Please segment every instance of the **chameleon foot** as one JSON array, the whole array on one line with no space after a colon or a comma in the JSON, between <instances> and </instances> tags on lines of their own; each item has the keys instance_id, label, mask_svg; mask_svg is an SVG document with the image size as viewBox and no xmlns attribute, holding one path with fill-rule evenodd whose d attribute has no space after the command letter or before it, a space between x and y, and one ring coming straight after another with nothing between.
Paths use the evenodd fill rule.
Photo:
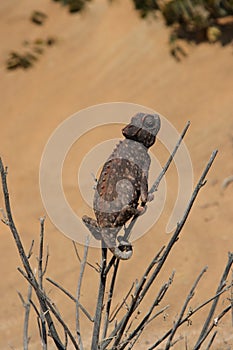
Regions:
<instances>
[{"instance_id":1,"label":"chameleon foot","mask_svg":"<svg viewBox=\"0 0 233 350\"><path fill-rule=\"evenodd\" d=\"M137 209L137 215L141 216L142 215L146 212L147 208L147 206L145 205L143 206L138 206Z\"/></svg>"},{"instance_id":2,"label":"chameleon foot","mask_svg":"<svg viewBox=\"0 0 233 350\"><path fill-rule=\"evenodd\" d=\"M85 214L82 218L82 220L83 222L90 232L94 237L95 239L100 240L102 239L101 234L101 233L98 226L97 221L91 218L86 215Z\"/></svg>"}]
</instances>

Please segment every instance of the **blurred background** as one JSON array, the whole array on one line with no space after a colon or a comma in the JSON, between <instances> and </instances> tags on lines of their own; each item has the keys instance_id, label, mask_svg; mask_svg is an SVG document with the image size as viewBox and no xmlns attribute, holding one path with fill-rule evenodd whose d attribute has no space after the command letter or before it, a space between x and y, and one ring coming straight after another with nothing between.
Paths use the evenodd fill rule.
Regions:
<instances>
[{"instance_id":1,"label":"blurred background","mask_svg":"<svg viewBox=\"0 0 233 350\"><path fill-rule=\"evenodd\" d=\"M136 349L144 349L173 322L195 278L206 264L209 269L198 289L192 307L214 294L226 262L228 250L233 250L232 232L233 182L233 127L232 108L233 94L232 1L216 1L212 7L203 7L199 2L198 7L181 8L178 1L171 1L173 7L160 11L164 2L148 1L114 0L70 1L66 2L47 0L11 0L0 4L0 30L1 156L9 171L8 180L13 212L26 249L29 249L31 240L38 242L40 228L39 217L46 215L39 192L39 164L45 144L56 127L72 114L91 105L109 102L122 101L144 105L161 113L181 132L187 121L191 120L191 126L185 139L193 164L195 183L214 149L220 150L208 177L208 181L198 197L184 230L169 259L161 277L161 283L168 278L172 270L176 270L175 281L166 301L171 307L163 322L158 323L155 328L151 327ZM0 229L0 262L1 268L0 295L0 349L22 349L23 324L24 312L17 290L26 296L27 286L17 269L20 263L15 244L7 227L2 223ZM159 220L150 231L134 244L134 257L121 265L116 298L121 300L126 291L126 286L139 277L154 253L171 238L164 232L177 194L177 172L173 165L167 175L168 196L164 210ZM50 251L48 275L61 283L75 295L79 266L71 241L58 231L47 217L46 222L46 238ZM90 136L88 145L84 139L75 145L64 172L66 194L76 211L81 215L85 214L85 207L77 190L77 168L91 145L109 138L122 137L118 125L110 128L100 128ZM233 340L230 315L219 324L217 346L222 349L233 349ZM98 276L91 271L85 276L84 287L89 285L88 292L83 292L82 301L92 313L95 306L94 290ZM48 285L47 289L58 305L63 310L65 319L74 324L74 309L57 290ZM183 327L190 341L200 328L202 318L194 318L193 325ZM152 148L163 166L169 154L159 142ZM40 349L36 326L30 328L31 340L31 349ZM91 248L89 260L94 264L99 260L99 250ZM86 347L91 333L91 328L86 326ZM31 263L36 266L37 252L35 248ZM159 287L155 286L151 299ZM0 206L4 207L2 194Z\"/></svg>"}]
</instances>

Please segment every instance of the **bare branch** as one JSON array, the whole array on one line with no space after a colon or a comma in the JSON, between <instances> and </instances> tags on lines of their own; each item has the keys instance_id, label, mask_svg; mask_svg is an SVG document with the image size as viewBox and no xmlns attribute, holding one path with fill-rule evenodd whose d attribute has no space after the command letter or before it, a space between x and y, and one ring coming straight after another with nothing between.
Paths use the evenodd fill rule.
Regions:
<instances>
[{"instance_id":1,"label":"bare branch","mask_svg":"<svg viewBox=\"0 0 233 350\"><path fill-rule=\"evenodd\" d=\"M46 280L55 286L59 289L65 294L73 301L76 303L77 301L77 299L69 292L63 287L59 284L51 279L52 278L47 277ZM91 322L94 322L93 318L91 316L88 312L82 305L83 304L79 303L79 306L82 311Z\"/></svg>"},{"instance_id":2,"label":"bare branch","mask_svg":"<svg viewBox=\"0 0 233 350\"><path fill-rule=\"evenodd\" d=\"M188 121L180 136L180 137L173 151L165 165L162 170L155 182L153 184L149 192L149 193L153 193L158 190L158 187L163 177L167 171L176 154L181 143L190 125L190 121Z\"/></svg>"},{"instance_id":3,"label":"bare branch","mask_svg":"<svg viewBox=\"0 0 233 350\"><path fill-rule=\"evenodd\" d=\"M47 245L46 250L46 255L45 259L44 268L42 272L43 272L43 276L44 276L47 270L49 257L49 248Z\"/></svg>"},{"instance_id":4,"label":"bare branch","mask_svg":"<svg viewBox=\"0 0 233 350\"><path fill-rule=\"evenodd\" d=\"M231 305L230 305L223 310L222 311L217 317L215 317L212 323L206 332L204 336L201 340L200 345L201 346L202 344L213 329L213 328L217 326L219 322L231 309Z\"/></svg>"},{"instance_id":5,"label":"bare branch","mask_svg":"<svg viewBox=\"0 0 233 350\"><path fill-rule=\"evenodd\" d=\"M135 294L140 293L146 281L151 270L154 266L158 262L160 258L160 254L161 254L165 247L164 245L160 250L153 258L151 262L147 268L136 288ZM112 333L110 337L106 340L104 344L104 349L110 341L114 338L117 333L117 332L121 325L121 321ZM111 318L110 323L115 318L118 312L125 302L125 301L128 297L128 296L131 292L132 289L134 285L133 285L128 294L123 300L123 301L114 314ZM110 270L111 266L110 265L113 260L114 256L110 261L107 268L106 269L106 273Z\"/></svg>"},{"instance_id":6,"label":"bare branch","mask_svg":"<svg viewBox=\"0 0 233 350\"><path fill-rule=\"evenodd\" d=\"M107 266L106 265L105 274L107 276L109 272L112 267L112 265L113 267L116 260L117 260L115 256L116 255L113 255L110 260Z\"/></svg>"},{"instance_id":7,"label":"bare branch","mask_svg":"<svg viewBox=\"0 0 233 350\"><path fill-rule=\"evenodd\" d=\"M79 254L78 251L76 244L73 240L72 242L74 247L75 253L80 263L81 261L81 259ZM99 270L93 265L87 261L86 264L92 268L97 272L99 273Z\"/></svg>"},{"instance_id":8,"label":"bare branch","mask_svg":"<svg viewBox=\"0 0 233 350\"><path fill-rule=\"evenodd\" d=\"M137 327L134 330L127 338L124 342L122 346L121 345L120 350L123 350L128 343L136 336L139 334L141 334L145 327L152 319L150 319L150 317L155 307L159 305L172 283L174 278L175 273L174 270L172 274L169 278L168 282L163 285L160 290L157 296L151 306L149 310ZM163 312L163 310L157 314L157 316Z\"/></svg>"},{"instance_id":9,"label":"bare branch","mask_svg":"<svg viewBox=\"0 0 233 350\"><path fill-rule=\"evenodd\" d=\"M103 329L102 340L106 338L108 327L110 321L109 318L112 301L113 293L115 285L116 279L117 274L119 265L119 259L116 259L113 272L109 290L107 303L105 313L104 324Z\"/></svg>"},{"instance_id":10,"label":"bare branch","mask_svg":"<svg viewBox=\"0 0 233 350\"><path fill-rule=\"evenodd\" d=\"M230 295L231 309L231 313L232 325L233 327L233 270L232 268L231 275L231 286Z\"/></svg>"},{"instance_id":11,"label":"bare branch","mask_svg":"<svg viewBox=\"0 0 233 350\"><path fill-rule=\"evenodd\" d=\"M41 217L43 218L40 218L40 241L39 248L38 267L38 283L41 290L43 290L43 278L46 268L46 266L44 271L43 270L43 260L44 240L44 225L45 217ZM42 307L40 311L41 333L41 341L43 350L47 350L47 334L45 317L42 309ZM46 264L47 266L48 260L48 258L46 260ZM47 256L48 257L48 253Z\"/></svg>"},{"instance_id":12,"label":"bare branch","mask_svg":"<svg viewBox=\"0 0 233 350\"><path fill-rule=\"evenodd\" d=\"M66 324L63 319L60 315L61 314L57 311L57 307L53 307L55 306L46 298L46 301L50 309L61 325L62 325L65 332L69 337L74 346L74 347L76 350L80 350L80 349L72 333Z\"/></svg>"},{"instance_id":13,"label":"bare branch","mask_svg":"<svg viewBox=\"0 0 233 350\"><path fill-rule=\"evenodd\" d=\"M45 218L40 218L40 242L39 249L38 266L38 275L39 285L42 290L43 288L43 257L44 239L44 224Z\"/></svg>"},{"instance_id":14,"label":"bare branch","mask_svg":"<svg viewBox=\"0 0 233 350\"><path fill-rule=\"evenodd\" d=\"M28 335L29 320L30 308L30 304L32 293L32 287L29 283L28 288L27 303L25 305L25 310L24 327L24 334L23 338L24 340L23 342L24 346L24 350L26 350L28 349L29 339L30 339Z\"/></svg>"},{"instance_id":15,"label":"bare branch","mask_svg":"<svg viewBox=\"0 0 233 350\"><path fill-rule=\"evenodd\" d=\"M63 326L64 332L68 334L70 338L70 339L74 346L76 350L80 350L80 349L74 337L66 324L63 319L60 315L56 306L55 303L51 302L47 295L46 296L45 292L40 290L38 286L38 290L37 291L41 293L40 296L39 303L41 299L42 299L48 307L45 313L44 312L45 319L48 313L49 315L49 310L50 310L62 326ZM30 282L30 280L26 274L21 270L23 269L18 268L18 269L28 282ZM66 350L65 346L62 350ZM41 316L38 317L41 319ZM54 339L52 335L53 341ZM58 347L57 343L56 346ZM61 349L59 348L58 348L59 350Z\"/></svg>"},{"instance_id":16,"label":"bare branch","mask_svg":"<svg viewBox=\"0 0 233 350\"><path fill-rule=\"evenodd\" d=\"M50 314L43 296L43 293L39 287L38 283L33 272L28 259L21 241L20 237L13 220L11 209L8 189L7 182L7 171L4 166L0 157L0 170L2 182L3 194L4 194L5 206L6 211L10 229L12 233L14 239L22 262L25 270L28 276L28 280L34 289L35 291L43 311L46 315L46 321L48 325L50 332L55 344L59 350L65 350L63 345L57 332L54 324Z\"/></svg>"},{"instance_id":17,"label":"bare branch","mask_svg":"<svg viewBox=\"0 0 233 350\"><path fill-rule=\"evenodd\" d=\"M106 274L105 274L107 255L107 250L104 246L102 241L102 259L100 276L99 289L96 308L94 320L94 325L93 330L92 341L91 350L95 350L98 349L99 339L100 328L101 322L103 305L105 289L106 285Z\"/></svg>"},{"instance_id":18,"label":"bare branch","mask_svg":"<svg viewBox=\"0 0 233 350\"><path fill-rule=\"evenodd\" d=\"M76 246L75 241L72 241L74 247L75 253L79 262L81 262L81 260L80 256L78 252L78 250Z\"/></svg>"},{"instance_id":19,"label":"bare branch","mask_svg":"<svg viewBox=\"0 0 233 350\"><path fill-rule=\"evenodd\" d=\"M27 257L29 260L31 256L32 256L34 244L35 243L34 238L31 243L31 245L29 249L29 251Z\"/></svg>"},{"instance_id":20,"label":"bare branch","mask_svg":"<svg viewBox=\"0 0 233 350\"><path fill-rule=\"evenodd\" d=\"M81 262L80 272L78 281L76 299L76 331L80 348L80 350L83 350L83 346L80 328L80 317L79 313L80 301L80 297L81 291L82 281L84 273L87 260L87 259L89 240L88 236L87 236L85 245L83 258Z\"/></svg>"},{"instance_id":21,"label":"bare branch","mask_svg":"<svg viewBox=\"0 0 233 350\"><path fill-rule=\"evenodd\" d=\"M124 305L126 304L126 301L131 293L133 289L134 285L134 283L133 283L125 297L123 299L119 306L114 310L113 311L111 315L110 316L109 321L110 323L113 322L119 312L123 306Z\"/></svg>"},{"instance_id":22,"label":"bare branch","mask_svg":"<svg viewBox=\"0 0 233 350\"><path fill-rule=\"evenodd\" d=\"M188 322L192 316L196 313L201 309L207 305L216 298L223 294L224 293L228 290L229 290L230 286L228 286L226 287L209 299L205 301L201 304L195 308L190 310L187 315L188 316L184 317L180 323L180 326L186 322ZM171 329L164 334L160 339L156 341L156 343L147 350L152 350L155 348L167 338L171 333L173 329L172 327Z\"/></svg>"},{"instance_id":23,"label":"bare branch","mask_svg":"<svg viewBox=\"0 0 233 350\"><path fill-rule=\"evenodd\" d=\"M29 342L30 339L28 335L29 323L30 305L31 301L32 291L32 287L29 283L28 288L27 301L25 301L23 297L19 291L18 294L20 298L22 303L25 310L24 321L23 340L23 344L24 350L28 350L28 346Z\"/></svg>"},{"instance_id":24,"label":"bare branch","mask_svg":"<svg viewBox=\"0 0 233 350\"><path fill-rule=\"evenodd\" d=\"M155 270L150 278L147 283L141 295L141 298L144 298L145 295L157 276L165 262L174 244L175 244L179 237L179 235L187 219L192 207L195 200L200 190L205 183L206 182L205 178L209 170L212 165L215 158L217 154L217 150L212 153L212 154L209 161L206 166L194 190L189 203L188 204L187 208L181 220L177 225L177 227L163 254Z\"/></svg>"},{"instance_id":25,"label":"bare branch","mask_svg":"<svg viewBox=\"0 0 233 350\"><path fill-rule=\"evenodd\" d=\"M41 324L41 316L39 311L32 299L31 298L30 302L37 316L37 323L39 331L40 339L42 339L42 335Z\"/></svg>"},{"instance_id":26,"label":"bare branch","mask_svg":"<svg viewBox=\"0 0 233 350\"><path fill-rule=\"evenodd\" d=\"M217 334L217 331L215 331L210 340L209 344L207 346L206 350L209 350L214 341L215 338Z\"/></svg>"},{"instance_id":27,"label":"bare branch","mask_svg":"<svg viewBox=\"0 0 233 350\"><path fill-rule=\"evenodd\" d=\"M206 337L208 332L208 328L211 322L214 313L218 303L219 297L218 297L214 299L214 300L210 310L203 327L200 335L197 342L194 347L194 350L198 350ZM216 293L217 294L224 288L226 284L226 280L229 273L232 265L233 263L233 253L228 252L228 262L226 266L221 279L218 287Z\"/></svg>"},{"instance_id":28,"label":"bare branch","mask_svg":"<svg viewBox=\"0 0 233 350\"><path fill-rule=\"evenodd\" d=\"M142 328L141 328L133 339L129 343L129 347L126 349L131 350L135 344L138 340L140 336L143 332L145 327L144 327ZM151 321L157 317L162 313L164 313L164 311L170 306L167 306L163 308L152 317L149 319L148 320L145 324L146 327Z\"/></svg>"},{"instance_id":29,"label":"bare branch","mask_svg":"<svg viewBox=\"0 0 233 350\"><path fill-rule=\"evenodd\" d=\"M193 298L195 290L199 282L203 275L207 270L207 267L205 267L201 272L200 274L194 283L186 299L179 316L173 327L172 331L167 342L165 349L166 350L170 349L170 348L172 345L172 341L177 330L180 325L181 322L184 314L189 302Z\"/></svg>"},{"instance_id":30,"label":"bare branch","mask_svg":"<svg viewBox=\"0 0 233 350\"><path fill-rule=\"evenodd\" d=\"M149 274L153 268L161 259L161 255L165 248L165 246L163 246L159 251L153 258L151 262L148 266L139 283L137 287L136 293L140 293L144 286L144 285L148 279Z\"/></svg>"},{"instance_id":31,"label":"bare branch","mask_svg":"<svg viewBox=\"0 0 233 350\"><path fill-rule=\"evenodd\" d=\"M151 322L157 317L161 314L163 313L164 315L164 313L170 306L171 305L167 305L160 310L154 315L150 318L148 319L147 324L149 324Z\"/></svg>"}]
</instances>

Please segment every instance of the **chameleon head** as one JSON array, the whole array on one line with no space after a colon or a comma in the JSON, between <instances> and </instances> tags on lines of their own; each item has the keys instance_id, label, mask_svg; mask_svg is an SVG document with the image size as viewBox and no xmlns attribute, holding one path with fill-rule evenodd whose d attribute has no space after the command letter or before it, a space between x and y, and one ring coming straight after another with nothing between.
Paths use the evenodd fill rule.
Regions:
<instances>
[{"instance_id":1,"label":"chameleon head","mask_svg":"<svg viewBox=\"0 0 233 350\"><path fill-rule=\"evenodd\" d=\"M130 139L141 143L147 148L151 147L155 142L157 133L159 132L161 124L159 115L157 114L152 114L138 113L131 118L131 122L127 125L122 130L123 135L128 139Z\"/></svg>"}]
</instances>

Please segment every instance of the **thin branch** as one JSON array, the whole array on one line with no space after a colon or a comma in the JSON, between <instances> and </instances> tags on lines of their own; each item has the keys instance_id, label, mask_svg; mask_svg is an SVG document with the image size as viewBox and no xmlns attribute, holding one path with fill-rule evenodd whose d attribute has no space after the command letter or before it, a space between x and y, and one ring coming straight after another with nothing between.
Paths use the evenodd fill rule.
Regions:
<instances>
[{"instance_id":1,"label":"thin branch","mask_svg":"<svg viewBox=\"0 0 233 350\"><path fill-rule=\"evenodd\" d=\"M78 250L74 241L72 241L75 252L76 255L79 262L81 263L81 258L79 254Z\"/></svg>"},{"instance_id":2,"label":"thin branch","mask_svg":"<svg viewBox=\"0 0 233 350\"><path fill-rule=\"evenodd\" d=\"M116 259L113 272L109 290L107 303L105 313L104 324L103 329L102 340L106 338L106 336L110 320L109 319L110 312L112 301L113 293L115 285L116 279L117 274L119 265L119 259Z\"/></svg>"},{"instance_id":3,"label":"thin branch","mask_svg":"<svg viewBox=\"0 0 233 350\"><path fill-rule=\"evenodd\" d=\"M81 259L79 254L78 251L76 244L73 240L72 242L74 247L75 253L80 263L81 261ZM86 264L92 268L97 272L99 273L99 270L93 265L87 261Z\"/></svg>"},{"instance_id":4,"label":"thin branch","mask_svg":"<svg viewBox=\"0 0 233 350\"><path fill-rule=\"evenodd\" d=\"M231 279L231 286L230 295L231 309L232 307L231 312L231 316L232 328L233 326L233 270L232 268Z\"/></svg>"},{"instance_id":5,"label":"thin branch","mask_svg":"<svg viewBox=\"0 0 233 350\"><path fill-rule=\"evenodd\" d=\"M153 193L158 190L158 187L163 177L167 171L176 154L181 143L190 125L190 121L188 121L180 136L180 137L173 151L165 165L162 170L155 182L153 184L149 192L150 194Z\"/></svg>"},{"instance_id":6,"label":"thin branch","mask_svg":"<svg viewBox=\"0 0 233 350\"><path fill-rule=\"evenodd\" d=\"M29 323L30 306L32 294L32 287L29 283L28 288L27 300L26 302L19 291L18 294L20 298L22 303L25 310L24 320L23 339L23 344L24 350L28 350L28 346L29 342L30 339L28 335Z\"/></svg>"},{"instance_id":7,"label":"thin branch","mask_svg":"<svg viewBox=\"0 0 233 350\"><path fill-rule=\"evenodd\" d=\"M216 336L218 332L216 331L215 331L211 338L209 343L206 348L206 350L209 350L213 343Z\"/></svg>"},{"instance_id":8,"label":"thin branch","mask_svg":"<svg viewBox=\"0 0 233 350\"><path fill-rule=\"evenodd\" d=\"M214 320L208 329L203 337L200 342L200 346L201 346L210 333L213 329L213 328L217 326L219 322L231 309L231 305L230 305L223 310L222 311L218 316L214 318Z\"/></svg>"},{"instance_id":9,"label":"thin branch","mask_svg":"<svg viewBox=\"0 0 233 350\"><path fill-rule=\"evenodd\" d=\"M40 340L42 337L41 324L40 313L38 309L32 299L31 298L30 302L37 316L37 325L38 325Z\"/></svg>"},{"instance_id":10,"label":"thin branch","mask_svg":"<svg viewBox=\"0 0 233 350\"><path fill-rule=\"evenodd\" d=\"M151 320L150 317L155 307L159 305L160 301L161 302L172 283L174 278L175 273L174 270L172 274L169 278L168 282L165 283L161 288L157 296L151 306L149 310L146 314L142 320L129 336L127 338L124 342L124 343L120 348L120 350L123 350L128 343L136 336L142 332L147 324L152 321ZM164 311L160 311L157 315L158 316L162 312ZM154 316L153 319L155 318Z\"/></svg>"},{"instance_id":11,"label":"thin branch","mask_svg":"<svg viewBox=\"0 0 233 350\"><path fill-rule=\"evenodd\" d=\"M77 343L72 333L69 328L66 324L63 319L60 315L60 314L57 310L57 308L53 302L52 304L46 295L46 301L51 311L62 326L64 330L64 332L68 335L76 350L80 350L80 348Z\"/></svg>"},{"instance_id":12,"label":"thin branch","mask_svg":"<svg viewBox=\"0 0 233 350\"><path fill-rule=\"evenodd\" d=\"M136 286L135 295L138 293L139 294L143 287L147 279L150 272L156 263L158 263L161 254L165 247L164 245L159 251L153 258L151 262L147 268L140 281ZM123 321L123 319L114 330L109 338L105 341L104 345L104 349L115 336ZM125 302L125 300L129 297L127 296L131 293L132 287L133 289L134 284L133 284L128 294L123 300L123 301L114 314L111 318L110 323L114 319L121 308ZM111 259L106 269L106 273L109 271L108 268L109 267L111 262L114 259Z\"/></svg>"},{"instance_id":13,"label":"thin branch","mask_svg":"<svg viewBox=\"0 0 233 350\"><path fill-rule=\"evenodd\" d=\"M179 235L187 219L195 200L201 188L205 185L206 181L205 179L209 170L213 163L218 151L216 149L212 154L209 161L206 166L194 190L185 212L181 220L177 225L177 227L163 254L155 270L150 278L147 283L141 295L142 300L160 271L166 260L173 246L177 241L179 237Z\"/></svg>"},{"instance_id":14,"label":"thin branch","mask_svg":"<svg viewBox=\"0 0 233 350\"><path fill-rule=\"evenodd\" d=\"M106 265L105 274L107 276L109 272L112 267L113 265L114 267L114 264L117 258L113 255L110 260L107 266Z\"/></svg>"},{"instance_id":15,"label":"thin branch","mask_svg":"<svg viewBox=\"0 0 233 350\"><path fill-rule=\"evenodd\" d=\"M135 313L133 319L130 320L130 322L127 327L125 331L125 338L127 337L129 332L133 326L134 323L139 320L139 319L141 312L139 309L136 313L136 316ZM127 345L126 341L124 340L119 344L118 348L121 348L122 345L125 346Z\"/></svg>"},{"instance_id":16,"label":"thin branch","mask_svg":"<svg viewBox=\"0 0 233 350\"><path fill-rule=\"evenodd\" d=\"M47 270L49 257L49 248L47 245L46 250L46 254L45 259L43 272L43 276L44 276Z\"/></svg>"},{"instance_id":17,"label":"thin branch","mask_svg":"<svg viewBox=\"0 0 233 350\"><path fill-rule=\"evenodd\" d=\"M45 302L48 307L49 308L44 315L46 318L46 316L49 312L49 309L53 314L62 326L64 330L65 333L67 333L76 350L80 350L80 349L72 333L69 328L66 324L58 311L57 307L56 307L55 303L52 303L48 297L44 292L40 290L41 296ZM18 268L18 271L24 276L26 280L30 283L30 281L28 277L24 272L22 269ZM66 350L65 346L63 350ZM38 317L41 319L41 316Z\"/></svg>"},{"instance_id":18,"label":"thin branch","mask_svg":"<svg viewBox=\"0 0 233 350\"><path fill-rule=\"evenodd\" d=\"M43 290L43 278L45 270L44 272L43 269L43 260L44 240L44 225L45 217L41 218L40 219L40 241L39 248L38 267L38 283L41 290ZM40 311L41 331L41 341L43 350L47 350L47 334L45 317L43 312L42 307ZM45 260L48 261L48 259Z\"/></svg>"},{"instance_id":19,"label":"thin branch","mask_svg":"<svg viewBox=\"0 0 233 350\"><path fill-rule=\"evenodd\" d=\"M2 186L4 197L5 203L5 207L9 224L9 226L16 244L18 251L20 257L26 272L27 272L29 282L32 286L35 291L43 311L46 316L46 321L55 344L59 350L65 350L63 345L57 332L54 324L50 314L43 296L43 293L39 287L38 283L33 272L26 254L23 246L18 232L14 223L13 217L12 215L10 202L8 189L7 182L7 169L5 169L2 161L0 157L0 170L2 182Z\"/></svg>"},{"instance_id":20,"label":"thin branch","mask_svg":"<svg viewBox=\"0 0 233 350\"><path fill-rule=\"evenodd\" d=\"M150 318L148 319L147 324L149 324L151 322L157 317L161 314L165 312L170 306L171 305L167 305L164 307L155 314Z\"/></svg>"},{"instance_id":21,"label":"thin branch","mask_svg":"<svg viewBox=\"0 0 233 350\"><path fill-rule=\"evenodd\" d=\"M26 302L25 309L24 327L24 350L26 350L28 349L29 339L28 332L29 322L30 306L30 302L32 295L32 287L29 283L28 287L27 304Z\"/></svg>"},{"instance_id":22,"label":"thin branch","mask_svg":"<svg viewBox=\"0 0 233 350\"><path fill-rule=\"evenodd\" d=\"M161 255L165 248L165 246L163 246L159 251L153 258L151 262L148 266L139 283L137 287L136 293L139 294L140 294L141 290L143 289L144 285L148 279L149 274L155 265L158 264L161 259Z\"/></svg>"},{"instance_id":23,"label":"thin branch","mask_svg":"<svg viewBox=\"0 0 233 350\"><path fill-rule=\"evenodd\" d=\"M0 212L2 216L1 221L3 223L7 226L9 226L9 222L6 214L3 208L0 208ZM7 169L6 170L7 172Z\"/></svg>"},{"instance_id":24,"label":"thin branch","mask_svg":"<svg viewBox=\"0 0 233 350\"><path fill-rule=\"evenodd\" d=\"M169 306L168 305L166 306L159 311L145 323L145 326L139 330L139 331L132 341L130 342L129 343L129 348L128 346L127 350L131 350L135 344L138 340L140 336L143 332L146 326L157 317L162 313L164 313L164 311L168 309Z\"/></svg>"},{"instance_id":25,"label":"thin branch","mask_svg":"<svg viewBox=\"0 0 233 350\"><path fill-rule=\"evenodd\" d=\"M176 340L175 339L171 345L172 348L175 344L184 339L184 338L181 334Z\"/></svg>"},{"instance_id":26,"label":"thin branch","mask_svg":"<svg viewBox=\"0 0 233 350\"><path fill-rule=\"evenodd\" d=\"M210 310L203 327L199 337L196 344L195 345L193 350L198 350L206 337L206 333L208 332L208 328L211 322L214 313L218 303L219 297L218 297L214 299L214 300ZM226 280L229 273L232 265L233 263L233 253L228 252L228 262L226 266L221 279L218 287L216 293L217 294L224 288L226 284Z\"/></svg>"},{"instance_id":27,"label":"thin branch","mask_svg":"<svg viewBox=\"0 0 233 350\"><path fill-rule=\"evenodd\" d=\"M39 249L38 266L38 280L40 288L43 289L43 258L44 240L44 224L45 218L40 218L40 240Z\"/></svg>"},{"instance_id":28,"label":"thin branch","mask_svg":"<svg viewBox=\"0 0 233 350\"><path fill-rule=\"evenodd\" d=\"M107 255L107 250L104 246L102 241L102 250L101 248L102 254L102 259L100 276L100 280L99 289L96 308L94 320L94 325L93 330L92 341L91 350L95 350L98 349L100 328L102 315L103 303L106 284L106 274L105 274Z\"/></svg>"},{"instance_id":29,"label":"thin branch","mask_svg":"<svg viewBox=\"0 0 233 350\"><path fill-rule=\"evenodd\" d=\"M73 301L76 303L77 301L77 299L69 292L63 287L59 284L51 279L51 278L48 277L45 279L59 289ZM88 319L92 322L94 322L93 318L91 316L88 312L82 305L83 304L79 303L79 306L82 311Z\"/></svg>"},{"instance_id":30,"label":"thin branch","mask_svg":"<svg viewBox=\"0 0 233 350\"><path fill-rule=\"evenodd\" d=\"M126 301L131 293L133 289L134 285L134 283L132 283L132 285L129 290L125 297L123 299L119 306L113 310L112 314L110 316L109 321L110 323L113 322L119 312L123 306L124 305L126 304Z\"/></svg>"},{"instance_id":31,"label":"thin branch","mask_svg":"<svg viewBox=\"0 0 233 350\"><path fill-rule=\"evenodd\" d=\"M31 255L32 257L34 244L35 243L34 238L31 243L31 245L29 249L29 251L27 255L27 258L30 259Z\"/></svg>"},{"instance_id":32,"label":"thin branch","mask_svg":"<svg viewBox=\"0 0 233 350\"><path fill-rule=\"evenodd\" d=\"M230 286L227 286L220 292L216 294L212 297L205 301L201 304L195 308L189 311L186 317L184 317L180 323L180 326L185 323L189 321L191 317L201 309L207 305L216 298L223 294L224 293L228 290L229 290ZM156 341L156 343L151 346L148 350L152 350L155 348L165 340L171 333L173 329L172 327L171 329L166 332L160 339Z\"/></svg>"},{"instance_id":33,"label":"thin branch","mask_svg":"<svg viewBox=\"0 0 233 350\"><path fill-rule=\"evenodd\" d=\"M195 290L200 280L204 274L207 270L207 267L205 267L201 272L196 280L193 285L186 299L179 316L173 327L172 331L170 335L166 345L165 350L169 350L172 345L172 341L177 330L180 325L181 322L186 309L191 299L193 298Z\"/></svg>"},{"instance_id":34,"label":"thin branch","mask_svg":"<svg viewBox=\"0 0 233 350\"><path fill-rule=\"evenodd\" d=\"M87 262L87 258L89 241L88 237L87 237L85 245L83 258L81 262L80 272L78 281L76 297L76 331L80 348L80 350L83 350L83 345L80 328L80 316L79 312L80 304L80 299L82 282L86 264Z\"/></svg>"}]
</instances>

